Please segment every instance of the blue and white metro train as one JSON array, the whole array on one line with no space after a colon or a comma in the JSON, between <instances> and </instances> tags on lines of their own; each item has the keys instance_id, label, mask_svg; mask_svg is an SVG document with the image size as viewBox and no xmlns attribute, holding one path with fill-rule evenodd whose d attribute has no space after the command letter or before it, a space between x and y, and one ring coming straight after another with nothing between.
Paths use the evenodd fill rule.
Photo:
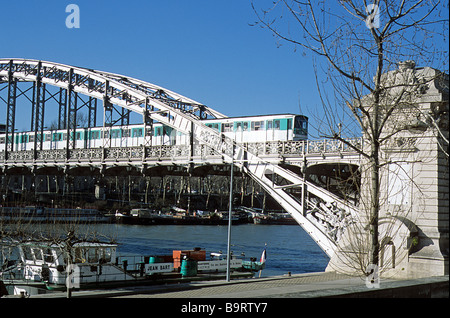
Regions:
<instances>
[{"instance_id":1,"label":"blue and white metro train","mask_svg":"<svg viewBox=\"0 0 450 318\"><path fill-rule=\"evenodd\" d=\"M286 114L273 115L234 117L202 120L206 125L220 132L239 143L274 141L298 141L307 139L308 129L308 118L302 115ZM76 129L76 148L96 148L108 145L112 147L125 147L140 146L144 144L144 137L151 138L151 145L175 145L188 143L188 136L160 123L154 123L152 131L141 124L122 126L114 126L105 132L103 127L81 128ZM64 149L67 145L67 130L44 130L43 149ZM35 132L19 132L14 134L14 151L33 150L34 144ZM0 151L4 151L6 134L4 128L0 132Z\"/></svg>"}]
</instances>

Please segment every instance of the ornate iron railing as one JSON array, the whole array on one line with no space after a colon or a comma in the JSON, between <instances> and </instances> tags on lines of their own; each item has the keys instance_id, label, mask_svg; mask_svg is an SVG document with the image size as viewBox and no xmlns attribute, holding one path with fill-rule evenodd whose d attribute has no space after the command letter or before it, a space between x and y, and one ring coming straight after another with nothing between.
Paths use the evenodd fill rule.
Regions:
<instances>
[{"instance_id":1,"label":"ornate iron railing","mask_svg":"<svg viewBox=\"0 0 450 318\"><path fill-rule=\"evenodd\" d=\"M190 147L186 145L159 145L147 147L140 146L134 147L89 148L85 149L71 149L68 153L65 149L41 150L36 152L36 158L34 158L35 151L29 150L8 152L8 158L7 162L64 161L68 160L91 161L104 161L117 160L131 161L151 159L164 160L170 160L189 159L191 154ZM359 149L362 145L362 138L348 139L348 144L340 141L334 140L294 141L280 141L258 142L240 144L244 149L255 155L263 158L266 156L302 156L310 154L351 154L356 152L349 144ZM207 159L218 155L217 151L206 145L202 144L198 144L193 146L192 156L201 159ZM0 160L5 161L4 152L0 152Z\"/></svg>"}]
</instances>

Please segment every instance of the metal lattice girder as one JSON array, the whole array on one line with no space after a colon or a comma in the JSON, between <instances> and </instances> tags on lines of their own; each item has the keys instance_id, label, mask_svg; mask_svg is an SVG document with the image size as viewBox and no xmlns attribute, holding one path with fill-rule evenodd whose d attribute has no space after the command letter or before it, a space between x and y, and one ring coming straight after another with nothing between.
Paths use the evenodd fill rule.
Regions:
<instances>
[{"instance_id":1,"label":"metal lattice girder","mask_svg":"<svg viewBox=\"0 0 450 318\"><path fill-rule=\"evenodd\" d=\"M15 121L16 98L17 84L17 79L13 79L13 66L11 60L10 65L10 70L8 74L8 96L7 103L6 128L5 149L7 151L14 151L14 143Z\"/></svg>"},{"instance_id":2,"label":"metal lattice girder","mask_svg":"<svg viewBox=\"0 0 450 318\"><path fill-rule=\"evenodd\" d=\"M67 90L63 88L59 88L59 100L58 121L58 128L59 130L67 128L66 123L67 125Z\"/></svg>"},{"instance_id":3,"label":"metal lattice girder","mask_svg":"<svg viewBox=\"0 0 450 318\"><path fill-rule=\"evenodd\" d=\"M88 107L88 127L95 127L97 118L97 99L90 96L89 98ZM89 89L93 90L93 86L94 84L92 79L90 79L89 82Z\"/></svg>"},{"instance_id":4,"label":"metal lattice girder","mask_svg":"<svg viewBox=\"0 0 450 318\"><path fill-rule=\"evenodd\" d=\"M93 98L94 97L89 97L88 105L88 127L95 127L97 118L97 99Z\"/></svg>"},{"instance_id":5,"label":"metal lattice girder","mask_svg":"<svg viewBox=\"0 0 450 318\"><path fill-rule=\"evenodd\" d=\"M150 115L153 110L153 108L150 104L148 100L148 98L147 97L145 101L144 110L143 121L145 126L144 141L144 145L147 146L151 146L152 141L153 129L153 120ZM150 130L150 134L146 133Z\"/></svg>"},{"instance_id":6,"label":"metal lattice girder","mask_svg":"<svg viewBox=\"0 0 450 318\"><path fill-rule=\"evenodd\" d=\"M72 91L73 90L68 90L67 103L68 108L67 109L67 149L75 149L76 143L76 138L77 118L77 100L78 102L77 93Z\"/></svg>"},{"instance_id":7,"label":"metal lattice girder","mask_svg":"<svg viewBox=\"0 0 450 318\"><path fill-rule=\"evenodd\" d=\"M33 82L32 93L31 108L32 106L31 113L31 118L30 131L34 131L35 129L35 117L36 93L36 89L37 83L35 82Z\"/></svg>"},{"instance_id":8,"label":"metal lattice girder","mask_svg":"<svg viewBox=\"0 0 450 318\"><path fill-rule=\"evenodd\" d=\"M104 116L103 117L104 122L103 125L103 134L102 138L103 142L103 148L106 148L110 146L111 138L110 132L110 128L113 124L113 118L112 120L113 114L113 106L109 99L108 93L109 89L109 81L107 80L106 79L105 84L103 99Z\"/></svg>"},{"instance_id":9,"label":"metal lattice girder","mask_svg":"<svg viewBox=\"0 0 450 318\"><path fill-rule=\"evenodd\" d=\"M193 100L162 87L137 79L128 77L118 74L95 70L94 72L122 84L127 87L143 92L152 99L156 99L174 108L182 109L186 112L195 115L196 118L201 119L205 118L205 114L215 118L226 118L227 116L219 112Z\"/></svg>"},{"instance_id":10,"label":"metal lattice girder","mask_svg":"<svg viewBox=\"0 0 450 318\"><path fill-rule=\"evenodd\" d=\"M74 89L76 82L74 79L75 75L72 67L68 72L68 76L67 81L68 81L67 94L67 121L66 119L67 127L67 137L66 141L67 145L66 147L67 151L67 155L69 158L70 149L75 149L76 143L77 111L77 103L78 99L77 97L77 93Z\"/></svg>"},{"instance_id":11,"label":"metal lattice girder","mask_svg":"<svg viewBox=\"0 0 450 318\"><path fill-rule=\"evenodd\" d=\"M48 62L41 62L43 70L42 73L42 82L67 89L69 84L69 70L73 69L74 75L74 91L99 99L103 99L106 95L112 104L125 108L131 111L143 114L143 109L142 104L145 104L145 98L149 97L155 110L161 111L166 110L174 111L176 110L198 119L205 118L204 113L214 117L221 118L227 117L220 113L190 99L155 85L134 79L114 74L72 67L60 64ZM13 64L17 66L14 76L20 80L29 81L35 81L38 61L32 60L15 59ZM110 82L110 86L108 91L106 91L106 81ZM160 116L154 115L153 117L156 121ZM3 60L0 59L0 68L3 64Z\"/></svg>"},{"instance_id":12,"label":"metal lattice girder","mask_svg":"<svg viewBox=\"0 0 450 318\"><path fill-rule=\"evenodd\" d=\"M36 151L42 150L43 142L44 115L45 105L45 83L42 82L41 69L42 71L42 64L43 63L39 62L37 67L36 76L35 100L34 111L34 130L35 134L34 143L35 158L36 156Z\"/></svg>"}]
</instances>

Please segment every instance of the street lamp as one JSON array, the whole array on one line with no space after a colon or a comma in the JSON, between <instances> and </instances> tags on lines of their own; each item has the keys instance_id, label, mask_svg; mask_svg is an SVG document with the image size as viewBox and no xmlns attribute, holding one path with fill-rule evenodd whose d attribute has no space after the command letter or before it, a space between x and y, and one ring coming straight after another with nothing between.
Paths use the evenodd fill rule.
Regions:
<instances>
[{"instance_id":1,"label":"street lamp","mask_svg":"<svg viewBox=\"0 0 450 318\"><path fill-rule=\"evenodd\" d=\"M232 149L231 161L230 168L231 166L230 173L230 180L229 201L228 226L228 231L227 252L227 266L226 279L228 283L230 280L230 275L231 253L231 235L232 217L232 213L233 191L233 186L234 158L234 144L233 142Z\"/></svg>"}]
</instances>

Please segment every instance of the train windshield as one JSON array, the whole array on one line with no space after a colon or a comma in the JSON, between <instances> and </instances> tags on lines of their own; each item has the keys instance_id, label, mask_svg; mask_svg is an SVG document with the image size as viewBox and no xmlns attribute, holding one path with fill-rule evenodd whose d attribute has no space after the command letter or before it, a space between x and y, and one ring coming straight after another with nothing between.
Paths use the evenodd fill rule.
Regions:
<instances>
[{"instance_id":1,"label":"train windshield","mask_svg":"<svg viewBox=\"0 0 450 318\"><path fill-rule=\"evenodd\" d=\"M295 116L294 127L294 134L297 135L301 135L305 137L306 138L307 137L308 129L308 118L304 116Z\"/></svg>"}]
</instances>

